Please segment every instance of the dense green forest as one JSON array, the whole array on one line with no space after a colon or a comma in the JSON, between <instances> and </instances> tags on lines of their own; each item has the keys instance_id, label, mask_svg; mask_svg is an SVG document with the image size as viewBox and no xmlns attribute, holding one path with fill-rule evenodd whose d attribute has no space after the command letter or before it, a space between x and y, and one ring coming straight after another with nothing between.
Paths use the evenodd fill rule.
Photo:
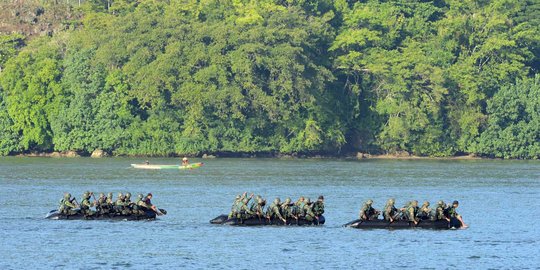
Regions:
<instances>
[{"instance_id":1,"label":"dense green forest","mask_svg":"<svg viewBox=\"0 0 540 270\"><path fill-rule=\"evenodd\" d=\"M471 154L488 157L540 159L540 2L533 0L223 0L92 0L88 1L35 1L44 15L54 13L59 27L40 35L31 35L22 31L3 32L0 36L0 155L32 152L76 151L85 155L99 148L115 155L148 155L152 156L249 153L345 155L358 152L382 154L407 153L420 156L447 156Z\"/></svg>"}]
</instances>

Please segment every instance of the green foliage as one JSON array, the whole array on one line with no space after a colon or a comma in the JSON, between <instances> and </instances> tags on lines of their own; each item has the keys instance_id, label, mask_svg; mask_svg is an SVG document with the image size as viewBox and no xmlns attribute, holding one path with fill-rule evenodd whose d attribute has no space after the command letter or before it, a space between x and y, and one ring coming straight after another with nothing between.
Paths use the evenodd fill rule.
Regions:
<instances>
[{"instance_id":1,"label":"green foliage","mask_svg":"<svg viewBox=\"0 0 540 270\"><path fill-rule=\"evenodd\" d=\"M12 122L11 130L19 135L20 142L19 149L23 151L32 150L43 151L51 148L52 138L49 122L49 117L54 114L57 107L54 101L55 97L61 94L60 80L62 73L61 60L57 45L47 39L41 39L28 48L21 52L15 57L8 60L0 78L0 84L3 90L5 107Z\"/></svg>"},{"instance_id":2,"label":"green foliage","mask_svg":"<svg viewBox=\"0 0 540 270\"><path fill-rule=\"evenodd\" d=\"M495 157L506 158L535 159L540 158L540 74L533 79L527 79L518 81L515 85L503 87L488 101L487 111L489 115L487 128L482 134L479 139L478 148L478 152L484 155Z\"/></svg>"},{"instance_id":3,"label":"green foliage","mask_svg":"<svg viewBox=\"0 0 540 270\"><path fill-rule=\"evenodd\" d=\"M533 33L534 25L526 21L516 22L511 19L526 10L527 2L499 0L486 2L472 1L390 1L381 2L377 1L358 2L344 7L344 3L338 2L344 14L344 24L330 49L337 54L336 67L345 74L353 96L370 102L358 101L355 109L363 105L374 109L355 118L370 118L373 110L381 117L380 128L367 128L360 126L353 126L357 131L374 132L370 137L376 138L374 143L387 152L406 151L419 155L444 156L462 152L474 152L474 141L480 136L485 124L485 102L503 85L514 82L516 78L525 78L529 72L528 57L534 55L536 34L527 40L523 38ZM366 122L359 120L357 124L361 125Z\"/></svg>"},{"instance_id":4,"label":"green foliage","mask_svg":"<svg viewBox=\"0 0 540 270\"><path fill-rule=\"evenodd\" d=\"M415 155L444 156L467 153L510 158L538 158L538 120L534 114L538 92L537 80L527 79L539 71L539 20L535 17L539 7L535 1L415 0L368 1L326 0L180 0L162 1L86 1L78 10L84 14L76 29L67 29L49 38L36 38L21 49L25 40L21 35L0 36L0 154L34 151L71 150L87 153L101 149L120 155L145 155L160 156L217 152L246 153L338 153L360 151L392 153L406 151ZM508 103L524 109L510 109Z\"/></svg>"},{"instance_id":5,"label":"green foliage","mask_svg":"<svg viewBox=\"0 0 540 270\"><path fill-rule=\"evenodd\" d=\"M20 139L17 132L12 129L13 123L9 115L5 104L3 95L0 95L0 134L3 134L0 138L0 155L7 155L15 152L20 151L19 144Z\"/></svg>"},{"instance_id":6,"label":"green foliage","mask_svg":"<svg viewBox=\"0 0 540 270\"><path fill-rule=\"evenodd\" d=\"M7 60L16 55L18 49L22 47L24 44L24 36L19 34L15 34L9 35L0 34L0 71L2 70Z\"/></svg>"}]
</instances>

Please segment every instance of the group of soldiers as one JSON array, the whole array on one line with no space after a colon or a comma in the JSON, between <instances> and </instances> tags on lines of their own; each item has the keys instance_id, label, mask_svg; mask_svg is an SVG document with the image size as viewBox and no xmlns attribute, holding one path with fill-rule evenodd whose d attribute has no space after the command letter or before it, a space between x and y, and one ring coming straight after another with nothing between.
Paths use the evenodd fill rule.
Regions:
<instances>
[{"instance_id":1,"label":"group of soldiers","mask_svg":"<svg viewBox=\"0 0 540 270\"><path fill-rule=\"evenodd\" d=\"M467 227L458 213L456 209L458 208L460 202L454 201L451 205L447 205L443 200L438 201L435 208L431 208L428 201L424 202L420 208L418 205L418 201L415 200L407 202L402 208L397 209L395 206L395 199L391 198L387 202L382 213L383 219L387 221L392 222L399 220L404 220L418 224L419 221L424 220L443 220L450 221L451 218L455 218L461 222L462 227ZM363 205L360 211L360 220L377 220L382 211L377 210L372 207L373 201L369 198Z\"/></svg>"},{"instance_id":2,"label":"group of soldiers","mask_svg":"<svg viewBox=\"0 0 540 270\"><path fill-rule=\"evenodd\" d=\"M251 218L266 218L270 220L277 219L281 220L286 224L288 219L293 219L297 220L302 218L309 221L319 220L319 218L324 212L324 198L322 195L318 197L317 201L313 202L309 198L301 196L295 203L290 198L286 198L283 202L277 197L265 210L266 200L259 195L257 195L253 200L254 194L247 196L247 192L241 195L237 195L232 205L230 214L227 216L230 218L237 218L241 220L245 220Z\"/></svg>"},{"instance_id":3,"label":"group of soldiers","mask_svg":"<svg viewBox=\"0 0 540 270\"><path fill-rule=\"evenodd\" d=\"M147 210L153 211L160 215L160 211L151 203L152 195L150 192L145 196L142 194L138 194L137 198L133 203L131 200L131 193L119 193L116 198L116 200L113 200L113 193L108 193L106 197L104 193L100 193L98 198L96 199L93 192L88 191L83 193L80 204L77 202L76 198L72 197L70 193L64 193L63 199L61 199L59 209L60 214L67 215L75 215L80 213L88 217L100 215L107 215L111 216L118 215L145 215ZM90 201L92 197L94 201ZM95 210L91 209L95 206Z\"/></svg>"}]
</instances>

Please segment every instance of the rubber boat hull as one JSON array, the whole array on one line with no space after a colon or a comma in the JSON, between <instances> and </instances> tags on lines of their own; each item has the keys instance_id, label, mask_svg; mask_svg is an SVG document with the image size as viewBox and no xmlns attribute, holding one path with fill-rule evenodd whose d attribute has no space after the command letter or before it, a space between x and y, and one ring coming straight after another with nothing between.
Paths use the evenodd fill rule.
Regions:
<instances>
[{"instance_id":1,"label":"rubber boat hull","mask_svg":"<svg viewBox=\"0 0 540 270\"><path fill-rule=\"evenodd\" d=\"M358 219L343 225L345 227L355 228L360 229L409 229L413 228L436 229L446 229L457 228L462 227L460 223L457 219L453 219L449 222L445 220L439 220L435 221L429 220L420 220L416 225L412 222L401 220L395 221L391 223L387 221L383 220L373 220L363 221Z\"/></svg>"},{"instance_id":2,"label":"rubber boat hull","mask_svg":"<svg viewBox=\"0 0 540 270\"><path fill-rule=\"evenodd\" d=\"M159 169L181 169L179 170L188 169L193 169L201 167L205 164L203 163L192 163L194 164L184 165L176 165L156 164L131 164L131 167L138 169L161 170Z\"/></svg>"},{"instance_id":3,"label":"rubber boat hull","mask_svg":"<svg viewBox=\"0 0 540 270\"><path fill-rule=\"evenodd\" d=\"M233 218L229 219L227 215L221 215L209 221L212 224L216 224L238 226L257 226L270 225L281 226L290 225L294 226L299 225L297 226L312 225L321 225L325 223L325 219L324 216L319 216L319 220L308 221L308 220L301 218L298 219L298 221L295 219L287 219L287 225L280 219L275 219L269 220L266 218L252 218L244 220L236 219L238 218Z\"/></svg>"},{"instance_id":4,"label":"rubber boat hull","mask_svg":"<svg viewBox=\"0 0 540 270\"><path fill-rule=\"evenodd\" d=\"M71 215L67 215L61 214L56 210L51 210L44 218L54 220L152 220L156 219L157 214L153 211L149 210L146 210L144 215L115 215L113 214L86 216L78 212L77 214ZM163 214L168 213L163 209L159 209Z\"/></svg>"}]
</instances>

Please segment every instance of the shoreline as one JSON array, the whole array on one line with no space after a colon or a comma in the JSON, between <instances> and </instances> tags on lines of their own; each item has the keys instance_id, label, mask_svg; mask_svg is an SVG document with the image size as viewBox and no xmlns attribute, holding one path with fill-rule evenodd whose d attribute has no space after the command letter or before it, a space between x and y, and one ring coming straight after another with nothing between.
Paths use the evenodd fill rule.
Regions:
<instances>
[{"instance_id":1,"label":"shoreline","mask_svg":"<svg viewBox=\"0 0 540 270\"><path fill-rule=\"evenodd\" d=\"M263 153L221 153L190 155L185 155L190 158L212 159L219 158L261 158L284 159L335 159L358 160L506 160L502 158L483 157L470 154L468 155L461 155L442 157L418 156L399 153L395 154L368 154L359 152L355 154L354 153L341 155L303 154L285 154ZM184 155L168 155L158 156L134 155L112 155L102 151L98 155L94 154L90 155L81 154L74 151L68 151L64 152L42 152L22 153L6 155L5 157L36 157L59 158L102 158L113 157L136 158L177 158ZM506 159L509 160L536 160L534 159Z\"/></svg>"}]
</instances>

